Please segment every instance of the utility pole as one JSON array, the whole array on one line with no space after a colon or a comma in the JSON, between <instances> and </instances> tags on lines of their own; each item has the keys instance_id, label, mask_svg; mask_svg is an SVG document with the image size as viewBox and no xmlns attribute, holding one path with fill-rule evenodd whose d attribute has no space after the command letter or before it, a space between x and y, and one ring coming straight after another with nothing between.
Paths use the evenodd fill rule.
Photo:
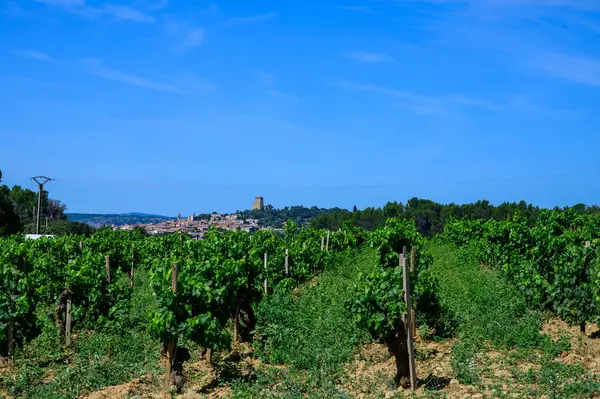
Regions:
<instances>
[{"instance_id":1,"label":"utility pole","mask_svg":"<svg viewBox=\"0 0 600 399\"><path fill-rule=\"evenodd\" d=\"M47 182L51 181L55 180L54 179L44 176L36 176L31 178L31 180L35 181L38 185L39 189L38 196L37 217L36 226L36 234L39 234L40 221L41 213L40 214L41 208L41 200L43 191L43 187Z\"/></svg>"}]
</instances>

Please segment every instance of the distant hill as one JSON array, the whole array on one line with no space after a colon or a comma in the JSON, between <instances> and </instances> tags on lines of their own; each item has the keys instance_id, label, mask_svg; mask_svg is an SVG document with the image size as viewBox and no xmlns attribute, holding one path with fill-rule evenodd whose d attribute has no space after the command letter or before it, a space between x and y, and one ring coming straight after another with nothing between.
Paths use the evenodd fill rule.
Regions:
<instances>
[{"instance_id":1,"label":"distant hill","mask_svg":"<svg viewBox=\"0 0 600 399\"><path fill-rule=\"evenodd\" d=\"M168 220L174 219L174 217L169 217L165 216L131 212L133 213L115 214L97 214L75 213L68 213L67 216L69 221L75 221L85 223L94 227L100 227L106 225L114 225L119 226L129 224L127 225L158 223Z\"/></svg>"}]
</instances>

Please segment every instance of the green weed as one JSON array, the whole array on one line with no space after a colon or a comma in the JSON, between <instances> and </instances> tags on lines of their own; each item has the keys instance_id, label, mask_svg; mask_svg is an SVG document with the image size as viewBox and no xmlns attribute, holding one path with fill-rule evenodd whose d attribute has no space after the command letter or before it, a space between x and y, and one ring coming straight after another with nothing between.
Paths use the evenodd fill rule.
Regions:
<instances>
[{"instance_id":1,"label":"green weed","mask_svg":"<svg viewBox=\"0 0 600 399\"><path fill-rule=\"evenodd\" d=\"M431 249L435 259L432 269L439 281L438 297L442 308L442 316L449 319L441 321L443 325L454 327L454 333L462 339L453 349L452 366L459 381L472 384L478 380L476 368L473 360L476 354L483 351L488 342L498 348L516 348L521 350L534 349L550 354L556 354L568 347L568 339L555 342L540 332L542 320L539 314L528 309L524 296L496 270L491 270L478 263L474 251L468 248L460 249L446 245L433 245Z\"/></svg>"},{"instance_id":2,"label":"green weed","mask_svg":"<svg viewBox=\"0 0 600 399\"><path fill-rule=\"evenodd\" d=\"M315 285L308 284L298 294L287 290L279 290L262 302L257 311L258 321L255 349L259 357L268 363L284 364L292 369L310 371L312 383L322 387L330 385L343 370L344 364L351 359L357 345L370 339L367 333L356 327L345 305L352 293L352 289L359 271L369 269L376 261L373 251L366 251L355 256L350 255L344 260L318 278Z\"/></svg>"},{"instance_id":3,"label":"green weed","mask_svg":"<svg viewBox=\"0 0 600 399\"><path fill-rule=\"evenodd\" d=\"M147 319L148 309L156 302L148 296L148 286L145 282L146 276L142 271L136 278L136 287L134 291L132 311L119 317L103 329L95 331L75 330L72 345L66 349L59 340L57 327L49 317L40 318L41 335L25 345L16 354L14 375L1 377L0 382L0 389L15 397L22 398L49 399L71 399L106 386L121 384L148 373L157 373L161 371L157 368L160 352L159 344L150 338L146 331L145 323Z\"/></svg>"},{"instance_id":4,"label":"green weed","mask_svg":"<svg viewBox=\"0 0 600 399\"><path fill-rule=\"evenodd\" d=\"M552 399L565 398L591 398L600 391L600 377L587 373L583 366L578 364L566 364L561 362L544 359L541 362L541 367L539 371L529 370L523 378L527 384L536 385L541 393Z\"/></svg>"}]
</instances>

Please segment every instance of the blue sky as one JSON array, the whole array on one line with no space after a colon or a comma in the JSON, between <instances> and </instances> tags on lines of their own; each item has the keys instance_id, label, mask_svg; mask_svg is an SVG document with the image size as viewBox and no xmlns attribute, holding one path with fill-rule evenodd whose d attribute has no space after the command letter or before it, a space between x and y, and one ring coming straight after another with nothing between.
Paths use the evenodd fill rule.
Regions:
<instances>
[{"instance_id":1,"label":"blue sky","mask_svg":"<svg viewBox=\"0 0 600 399\"><path fill-rule=\"evenodd\" d=\"M137 211L170 215L247 209L257 194L276 207L299 204L325 207L380 206L391 200L404 201L415 196L446 202L464 203L484 198L496 203L523 200L544 206L599 202L600 136L600 0L429 0L281 1L73 0L3 1L0 17L0 164L6 184L34 188L28 178L42 173L58 180L47 186L53 197L63 200L72 212L120 212Z\"/></svg>"}]
</instances>

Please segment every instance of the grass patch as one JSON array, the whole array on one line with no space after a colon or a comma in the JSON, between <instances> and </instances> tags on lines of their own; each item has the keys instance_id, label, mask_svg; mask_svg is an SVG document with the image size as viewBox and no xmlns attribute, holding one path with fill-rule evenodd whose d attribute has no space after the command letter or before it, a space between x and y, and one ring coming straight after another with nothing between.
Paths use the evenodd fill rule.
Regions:
<instances>
[{"instance_id":1,"label":"grass patch","mask_svg":"<svg viewBox=\"0 0 600 399\"><path fill-rule=\"evenodd\" d=\"M457 249L450 245L433 245L431 249L435 259L432 269L439 281L439 290L438 294L443 316L447 318L441 322L447 329L454 332L461 340L453 349L451 364L458 380L464 383L473 384L479 382L479 372L475 358L476 354L485 350L485 346L491 343L495 347L501 349L515 348L522 351L539 350L551 357L569 348L568 338L555 342L541 333L542 320L539 313L528 309L525 298L519 290L504 279L501 273L478 263L472 250L466 249Z\"/></svg>"},{"instance_id":2,"label":"grass patch","mask_svg":"<svg viewBox=\"0 0 600 399\"><path fill-rule=\"evenodd\" d=\"M490 342L499 347L533 348L539 346L544 339L540 333L542 321L538 313L528 310L524 296L513 286L504 279L497 271L488 269L480 265L470 250L458 250L451 246L443 245L433 247L434 261L432 269L439 280L439 290L438 295L440 304L450 319L445 321L445 325L450 326L460 338L473 339L482 342Z\"/></svg>"},{"instance_id":3,"label":"grass patch","mask_svg":"<svg viewBox=\"0 0 600 399\"><path fill-rule=\"evenodd\" d=\"M146 334L130 331L108 331L104 332L86 332L81 334L75 344L68 350L73 351L65 361L43 368L36 357L17 360L17 371L14 378L5 378L2 383L9 394L19 397L28 398L48 398L65 399L75 398L87 392L94 391L106 386L121 384L129 381L144 374L159 371L156 366L159 353L159 348L156 342L150 341Z\"/></svg>"},{"instance_id":4,"label":"grass patch","mask_svg":"<svg viewBox=\"0 0 600 399\"><path fill-rule=\"evenodd\" d=\"M106 386L118 385L147 374L155 374L163 371L158 368L160 352L159 343L151 339L146 332L148 310L155 304L154 299L149 297L150 289L145 272L141 271L136 275L136 286L133 297L134 305L132 311L115 320L103 328L93 331L74 331L73 343L67 349L59 342L57 328L48 317L41 318L42 334L27 344L16 353L14 373L0 377L0 389L17 398L56 399L71 399Z\"/></svg>"},{"instance_id":5,"label":"grass patch","mask_svg":"<svg viewBox=\"0 0 600 399\"><path fill-rule=\"evenodd\" d=\"M238 399L271 398L278 398L301 399L312 398L317 399L340 398L348 399L351 397L338 389L332 379L327 383L320 379L313 377L311 373L307 371L297 370L292 371L277 369L267 369L259 372L255 381L250 384L245 384L239 383L233 385L233 396Z\"/></svg>"},{"instance_id":6,"label":"grass patch","mask_svg":"<svg viewBox=\"0 0 600 399\"><path fill-rule=\"evenodd\" d=\"M367 332L356 327L346 306L351 297L358 273L367 270L376 264L375 253L369 249L356 254L348 255L332 269L323 273L315 282L309 283L299 291L280 290L264 300L260 305L257 312L258 322L255 349L258 356L267 363L286 365L292 374L299 373L304 376L297 381L286 373L277 376L281 383L290 384L291 392L303 392L297 385L302 380L302 386L320 387L328 394L323 397L331 397L332 392L330 388L342 374L345 363L352 359L356 346L371 339ZM275 377L271 374L261 377L256 383L258 388L264 378L271 380Z\"/></svg>"}]
</instances>

